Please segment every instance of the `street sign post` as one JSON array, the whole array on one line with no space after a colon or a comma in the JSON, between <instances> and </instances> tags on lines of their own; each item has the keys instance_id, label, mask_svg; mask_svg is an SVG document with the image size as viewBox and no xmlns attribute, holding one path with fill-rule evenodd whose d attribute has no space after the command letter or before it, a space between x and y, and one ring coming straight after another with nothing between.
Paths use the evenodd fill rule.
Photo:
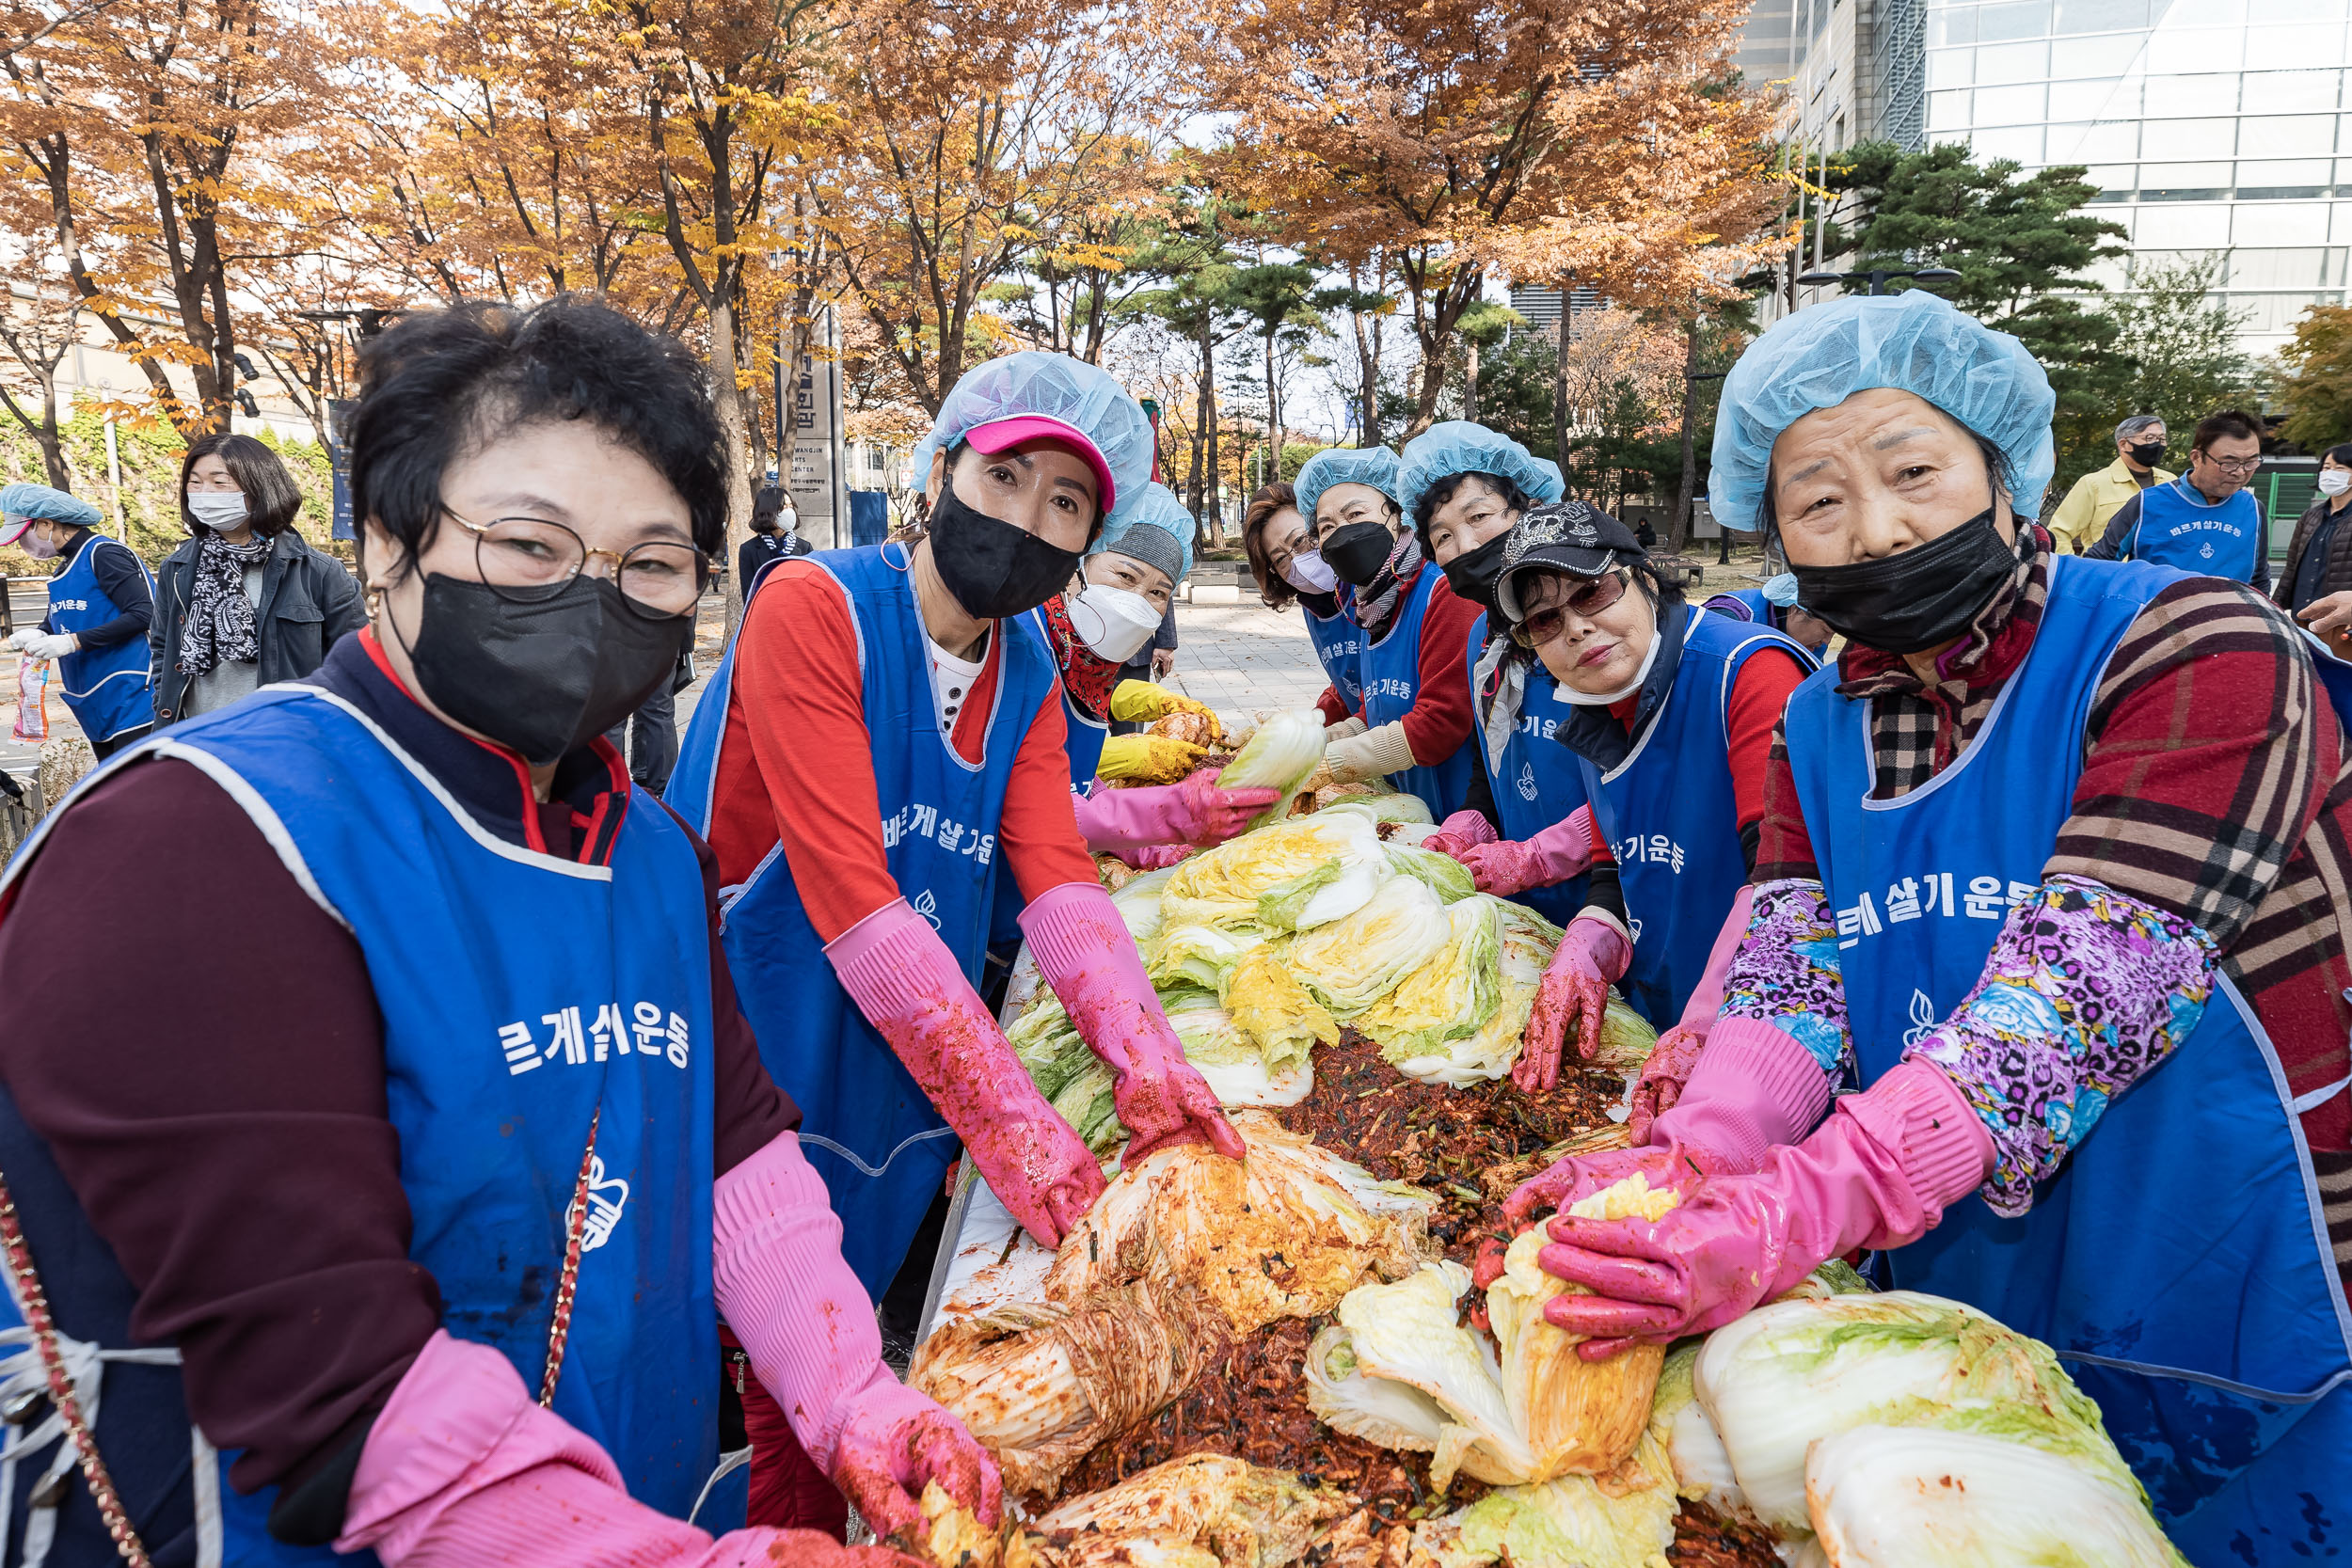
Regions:
<instances>
[{"instance_id":1,"label":"street sign post","mask_svg":"<svg viewBox=\"0 0 2352 1568\"><path fill-rule=\"evenodd\" d=\"M809 351L803 355L792 377L788 467L785 478L798 519L798 533L819 549L847 547L850 543L843 439L838 324L833 306L824 306L810 325Z\"/></svg>"}]
</instances>

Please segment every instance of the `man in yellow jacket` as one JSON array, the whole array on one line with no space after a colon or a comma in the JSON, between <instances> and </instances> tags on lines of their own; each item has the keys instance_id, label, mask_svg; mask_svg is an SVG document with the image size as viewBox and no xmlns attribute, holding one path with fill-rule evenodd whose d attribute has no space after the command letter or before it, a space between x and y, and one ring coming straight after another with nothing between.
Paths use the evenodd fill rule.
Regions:
<instances>
[{"instance_id":1,"label":"man in yellow jacket","mask_svg":"<svg viewBox=\"0 0 2352 1568\"><path fill-rule=\"evenodd\" d=\"M2164 420L2154 415L2137 415L2122 420L2116 428L2117 461L2079 479L2048 519L2048 526L2061 547L2080 555L2102 537L2108 520L2132 497L2151 485L2171 482L2176 476L2154 466L2164 456L2169 436Z\"/></svg>"}]
</instances>

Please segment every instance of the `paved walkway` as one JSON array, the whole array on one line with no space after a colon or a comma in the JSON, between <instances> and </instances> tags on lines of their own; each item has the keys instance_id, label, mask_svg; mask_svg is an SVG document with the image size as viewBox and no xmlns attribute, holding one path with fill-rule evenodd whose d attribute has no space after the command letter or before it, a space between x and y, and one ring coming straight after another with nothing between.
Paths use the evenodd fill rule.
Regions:
<instances>
[{"instance_id":1,"label":"paved walkway","mask_svg":"<svg viewBox=\"0 0 2352 1568\"><path fill-rule=\"evenodd\" d=\"M1295 609L1279 612L1250 601L1233 605L1178 605L1176 611L1179 642L1174 672L1167 684L1226 714L1248 716L1259 710L1311 706L1327 684L1306 631L1303 614Z\"/></svg>"}]
</instances>

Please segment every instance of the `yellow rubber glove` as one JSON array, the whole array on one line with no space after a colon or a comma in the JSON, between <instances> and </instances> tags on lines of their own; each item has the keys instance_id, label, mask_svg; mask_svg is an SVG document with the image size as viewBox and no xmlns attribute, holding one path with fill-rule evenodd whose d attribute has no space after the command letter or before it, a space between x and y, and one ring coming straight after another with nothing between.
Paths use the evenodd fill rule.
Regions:
<instances>
[{"instance_id":1,"label":"yellow rubber glove","mask_svg":"<svg viewBox=\"0 0 2352 1568\"><path fill-rule=\"evenodd\" d=\"M1105 740L1097 769L1097 777L1105 781L1152 784L1176 784L1190 774L1207 753L1207 748L1149 734L1112 736Z\"/></svg>"}]
</instances>

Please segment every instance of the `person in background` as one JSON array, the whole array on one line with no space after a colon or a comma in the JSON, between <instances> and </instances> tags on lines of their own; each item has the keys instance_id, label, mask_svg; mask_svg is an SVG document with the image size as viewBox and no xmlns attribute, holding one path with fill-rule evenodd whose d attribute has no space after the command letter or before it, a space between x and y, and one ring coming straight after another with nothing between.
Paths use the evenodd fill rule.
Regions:
<instances>
[{"instance_id":1,"label":"person in background","mask_svg":"<svg viewBox=\"0 0 2352 1568\"><path fill-rule=\"evenodd\" d=\"M741 591L748 594L760 569L773 561L810 554L813 547L798 537L795 526L796 515L788 509L788 499L782 489L772 485L762 488L755 497L751 522L752 534L738 549L739 581Z\"/></svg>"},{"instance_id":2,"label":"person in background","mask_svg":"<svg viewBox=\"0 0 2352 1568\"><path fill-rule=\"evenodd\" d=\"M2257 416L2227 409L2201 420L2194 432L2189 469L2184 477L2151 487L2126 499L2111 517L2102 537L2083 554L2092 559L2150 561L2195 574L2248 583L2266 594L2270 585L2265 521L2258 499L2246 487L2262 463L2262 425Z\"/></svg>"},{"instance_id":3,"label":"person in background","mask_svg":"<svg viewBox=\"0 0 2352 1568\"><path fill-rule=\"evenodd\" d=\"M1312 647L1329 683L1324 711L1327 722L1338 722L1361 708L1362 632L1347 604L1343 603L1338 578L1315 547L1311 526L1300 510L1295 490L1289 482L1276 482L1255 491L1244 510L1243 546L1262 601L1279 611L1296 602L1303 613Z\"/></svg>"},{"instance_id":4,"label":"person in background","mask_svg":"<svg viewBox=\"0 0 2352 1568\"><path fill-rule=\"evenodd\" d=\"M2352 1544L2343 1501L2352 1434L2352 1259L2328 1224L2352 1205L2352 964L2347 963L2352 814L2342 728L2292 623L2245 584L2153 565L2060 556L2011 498L2042 496L2052 464L2053 390L2026 346L1921 292L1819 305L1773 325L1726 378L1711 469L1721 517L1780 540L1805 598L1846 639L1839 664L1800 688L1780 724L1754 879L1754 918L1730 968L1722 1017L1681 1101L1642 1148L1576 1162L1539 1180L1564 1200L1641 1168L1675 1186L1680 1202L1654 1223L1554 1219L1541 1267L1594 1294L1556 1297L1546 1314L1601 1359L1630 1336L1671 1338L1718 1327L1855 1246L1871 1249L1879 1285L1958 1299L2049 1345L2100 1414L2185 1561L2292 1564Z\"/></svg>"},{"instance_id":5,"label":"person in background","mask_svg":"<svg viewBox=\"0 0 2352 1568\"><path fill-rule=\"evenodd\" d=\"M2291 538L2279 587L2278 602L2341 657L2352 656L2352 529L2339 526L2347 507L2352 505L2352 442L2331 447L2323 456L2317 478L2318 496L2298 521Z\"/></svg>"},{"instance_id":6,"label":"person in background","mask_svg":"<svg viewBox=\"0 0 2352 1568\"><path fill-rule=\"evenodd\" d=\"M2050 516L2048 527L2057 545L2075 554L2085 554L2102 538L2116 512L2151 486L2172 483L2178 476L2158 467L2169 439L2165 421L2158 416L2143 414L2125 419L2114 430L2117 457L2111 465L2080 477Z\"/></svg>"},{"instance_id":7,"label":"person in background","mask_svg":"<svg viewBox=\"0 0 2352 1568\"><path fill-rule=\"evenodd\" d=\"M1390 450L1331 448L1310 457L1294 483L1300 512L1310 519L1316 550L1344 586L1341 596L1364 632L1359 710L1348 711L1334 685L1317 700L1327 721L1327 765L1333 780L1343 784L1385 775L1398 789L1418 796L1439 821L1467 805L1482 771L1469 747L1472 723L1467 683L1460 678L1460 658L1478 609L1455 596L1438 571L1428 569L1422 545L1397 499L1398 457Z\"/></svg>"},{"instance_id":8,"label":"person in background","mask_svg":"<svg viewBox=\"0 0 2352 1568\"><path fill-rule=\"evenodd\" d=\"M1794 575L1784 571L1768 579L1760 588L1737 590L1706 599L1701 608L1734 619L1769 626L1782 632L1819 659L1826 656L1831 634L1829 626L1799 605L1797 580Z\"/></svg>"},{"instance_id":9,"label":"person in background","mask_svg":"<svg viewBox=\"0 0 2352 1568\"><path fill-rule=\"evenodd\" d=\"M660 803L635 792L599 734L671 673L725 515L722 433L705 371L685 349L600 305L563 295L525 312L490 305L411 313L363 349L349 489L360 528L371 621L307 678L179 724L98 771L44 821L0 879L0 985L16 1000L0 1037L0 1159L58 1331L97 1351L177 1350L178 1366L115 1362L94 1423L97 1446L155 1561L326 1565L358 1551L389 1568L640 1568L876 1562L808 1532L737 1531L718 1541L685 1521L711 1476L718 1449L719 1314L769 1386L785 1391L800 1443L880 1534L921 1527L915 1497L930 1480L993 1518L999 1504L993 1466L964 1429L882 1362L870 1303L840 1255L840 1230L739 1011L720 944L716 872L707 849ZM67 1461L54 1561L116 1560L114 1544ZM7 1532L43 1513L23 1468Z\"/></svg>"},{"instance_id":10,"label":"person in background","mask_svg":"<svg viewBox=\"0 0 2352 1568\"><path fill-rule=\"evenodd\" d=\"M310 546L294 525L302 496L278 456L259 440L242 435L215 434L192 442L183 462L182 524L191 536L157 570L157 610L149 636L156 727L225 707L263 685L303 678L318 668L334 643L367 622L358 583L339 561Z\"/></svg>"},{"instance_id":11,"label":"person in background","mask_svg":"<svg viewBox=\"0 0 2352 1568\"><path fill-rule=\"evenodd\" d=\"M1658 537L1654 527L1648 516L1644 516L1638 523L1634 531L1635 541L1645 550L1654 550L1658 543Z\"/></svg>"},{"instance_id":12,"label":"person in background","mask_svg":"<svg viewBox=\"0 0 2352 1568\"><path fill-rule=\"evenodd\" d=\"M154 616L153 584L145 567L127 545L96 532L103 515L91 504L45 485L19 482L0 488L0 545L17 544L36 560L56 562L48 586L49 610L38 627L22 628L10 635L10 644L27 657L56 660L59 689L98 759L103 759L148 735L155 720L150 690L147 637Z\"/></svg>"}]
</instances>

